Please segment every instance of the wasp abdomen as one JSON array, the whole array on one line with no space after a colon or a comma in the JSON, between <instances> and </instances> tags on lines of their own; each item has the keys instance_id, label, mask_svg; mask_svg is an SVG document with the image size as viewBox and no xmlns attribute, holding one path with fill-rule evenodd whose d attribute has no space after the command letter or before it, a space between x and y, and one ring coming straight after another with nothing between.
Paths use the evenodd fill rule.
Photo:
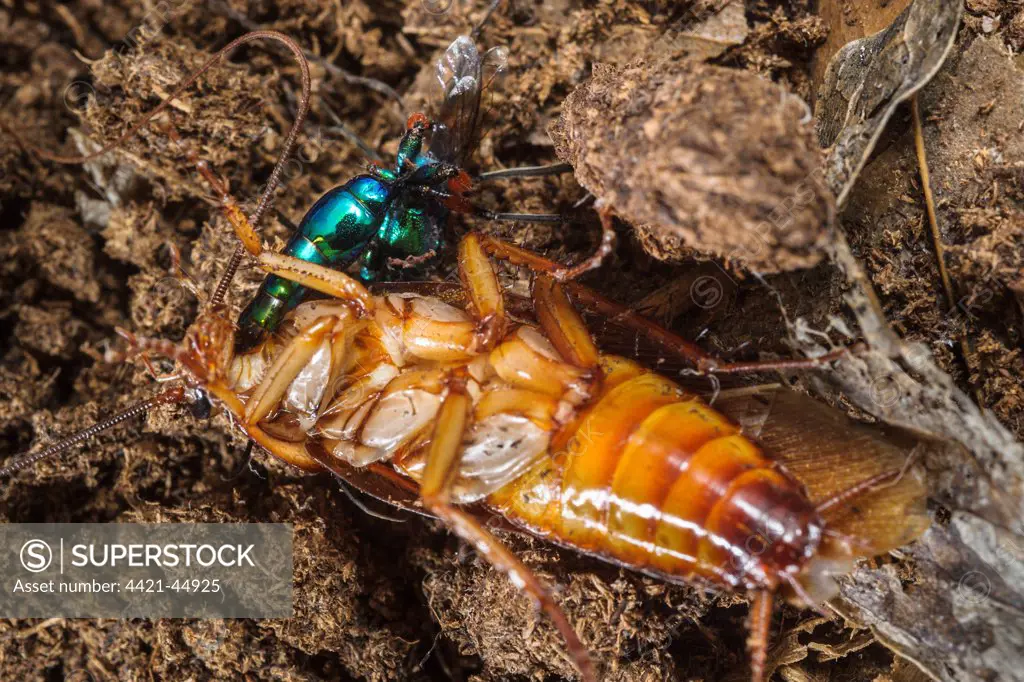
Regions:
<instances>
[{"instance_id":1,"label":"wasp abdomen","mask_svg":"<svg viewBox=\"0 0 1024 682\"><path fill-rule=\"evenodd\" d=\"M387 187L374 177L362 175L328 191L309 209L295 232L282 250L284 254L312 263L342 268L353 262L380 227L386 211L389 194ZM268 334L276 330L287 312L298 304L305 291L304 287L292 281L273 275L268 275L253 299L241 314L238 322L239 330L236 340L236 351L244 352L256 347Z\"/></svg>"}]
</instances>

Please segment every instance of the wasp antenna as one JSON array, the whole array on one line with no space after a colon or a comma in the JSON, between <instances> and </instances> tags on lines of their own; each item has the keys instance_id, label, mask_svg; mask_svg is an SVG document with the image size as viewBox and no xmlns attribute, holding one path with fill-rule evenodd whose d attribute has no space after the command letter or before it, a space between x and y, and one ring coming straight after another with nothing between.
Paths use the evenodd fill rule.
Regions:
<instances>
[{"instance_id":1,"label":"wasp antenna","mask_svg":"<svg viewBox=\"0 0 1024 682\"><path fill-rule=\"evenodd\" d=\"M25 454L17 456L0 469L0 477L7 477L44 459L54 457L129 419L133 418L159 405L185 402L185 388L177 386L146 400L136 403L124 411L86 428L38 452Z\"/></svg>"},{"instance_id":2,"label":"wasp antenna","mask_svg":"<svg viewBox=\"0 0 1024 682\"><path fill-rule=\"evenodd\" d=\"M484 27L490 19L493 14L501 4L502 0L492 0L492 1L485 14L482 18L473 28L469 36L475 41L478 37Z\"/></svg>"}]
</instances>

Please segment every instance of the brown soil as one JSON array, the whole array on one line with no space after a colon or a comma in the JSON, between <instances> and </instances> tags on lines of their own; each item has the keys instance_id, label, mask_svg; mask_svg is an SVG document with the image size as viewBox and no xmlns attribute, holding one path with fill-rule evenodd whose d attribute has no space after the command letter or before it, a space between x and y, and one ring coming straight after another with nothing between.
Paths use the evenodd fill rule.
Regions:
<instances>
[{"instance_id":1,"label":"brown soil","mask_svg":"<svg viewBox=\"0 0 1024 682\"><path fill-rule=\"evenodd\" d=\"M561 641L524 598L436 524L409 517L393 523L362 512L331 477L302 477L261 454L244 459L245 443L222 416L200 422L174 407L104 436L73 455L21 473L1 489L3 519L10 521L281 521L295 525L295 618L278 621L3 621L0 625L2 679L92 679L483 680L575 678ZM0 428L10 455L73 431L156 391L141 368L102 361L119 325L141 335L179 339L195 313L197 302L167 275L173 243L196 278L208 287L236 246L186 155L153 125L112 156L85 169L42 162L0 137ZM276 207L294 222L324 190L359 172L367 159L345 136L353 131L386 158L393 154L407 114L434 101L433 63L440 50L481 15L481 2L317 1L105 3L0 2L0 116L25 139L46 148L74 149L73 127L98 143L113 140L216 48L254 26L283 30L315 55L312 115ZM899 115L842 215L852 243L869 271L900 334L929 344L942 366L1020 437L1024 435L1021 340L1024 195L1019 105L1024 64L1004 53L1024 42L1024 13L1009 1L969 9L953 58L922 102L951 275L964 296L964 314L947 310L928 236L907 117ZM739 359L790 353L782 311L821 330L842 310L843 281L830 266L816 253L824 220L811 210L759 265L777 273L763 283L728 265L659 262L649 252L678 262L690 249L722 259L742 244L684 229L685 244L619 225L619 247L602 270L587 279L606 294L650 312L713 352ZM551 130L567 97L603 64L643 70L634 57L684 59L698 39L690 29L714 14L712 3L610 2L507 0L482 34L481 43L510 47L510 73L495 90L491 125L474 162L482 169L555 162ZM746 599L673 586L519 537L507 537L512 548L551 583L560 585L564 608L610 680L744 679ZM230 183L234 195L251 202L267 177L296 106L296 68L282 50L244 47L172 108L174 128ZM673 79L714 72L708 80L766 107L776 92L809 100L815 84L811 60L829 28L803 1L747 0L739 39L709 53L714 65L680 66ZM786 680L913 679L914 674L867 631L786 607L776 616L774 660ZM564 211L576 217L571 226L483 227L563 261L595 248L599 229L591 206L574 207L589 191L567 177L494 183L481 192L487 207L527 212ZM768 153L726 156L729 163L763 163L769 187L820 162L780 98L765 115L781 117ZM629 188L672 189L656 175L666 169L636 169ZM261 277L250 269L239 277L228 301L239 306ZM743 221L760 219L741 196L728 204ZM269 220L263 232L278 243L289 233L281 221ZM726 136L744 134L732 121L717 120ZM344 74L374 79L388 89L346 80ZM643 108L612 123L632 126ZM651 224L656 209L634 219Z\"/></svg>"}]
</instances>

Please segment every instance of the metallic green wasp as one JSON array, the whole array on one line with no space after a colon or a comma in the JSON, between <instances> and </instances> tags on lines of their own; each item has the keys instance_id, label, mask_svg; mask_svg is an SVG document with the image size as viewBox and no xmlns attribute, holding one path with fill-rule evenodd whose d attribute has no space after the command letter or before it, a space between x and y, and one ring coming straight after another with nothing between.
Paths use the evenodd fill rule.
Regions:
<instances>
[{"instance_id":1,"label":"metallic green wasp","mask_svg":"<svg viewBox=\"0 0 1024 682\"><path fill-rule=\"evenodd\" d=\"M372 165L366 173L326 192L308 211L282 253L313 263L341 270L359 261L358 277L366 282L409 277L434 261L443 249L445 223L452 212L470 213L491 219L557 219L557 216L530 216L488 213L475 208L469 199L473 183L463 167L477 143L484 91L507 66L507 50L495 47L481 54L471 37L461 36L450 45L437 65L437 76L444 93L439 116L435 122L420 112L410 116L392 169ZM236 350L243 352L252 348L276 329L287 312L296 306L306 293L302 285L270 274L240 316Z\"/></svg>"}]
</instances>

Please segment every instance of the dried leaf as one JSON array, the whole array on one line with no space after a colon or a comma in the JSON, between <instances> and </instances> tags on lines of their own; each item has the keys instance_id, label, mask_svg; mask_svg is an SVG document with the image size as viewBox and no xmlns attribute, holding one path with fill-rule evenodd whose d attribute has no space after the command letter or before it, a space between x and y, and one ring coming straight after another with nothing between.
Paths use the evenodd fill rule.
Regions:
<instances>
[{"instance_id":1,"label":"dried leaf","mask_svg":"<svg viewBox=\"0 0 1024 682\"><path fill-rule=\"evenodd\" d=\"M843 582L843 612L873 629L884 643L911 659L937 679L1020 679L1021 653L1024 649L1024 570L1021 562L1024 544L1024 448L992 414L979 408L935 362L924 345L903 342L889 328L867 277L840 231L833 244L834 258L854 286L847 298L871 350L850 358L816 385L839 391L847 401L889 423L928 433L955 445L934 449L927 459L934 494L952 513L947 525L934 524L908 551L914 561L911 574L896 564L857 571ZM941 67L952 46L962 9L960 3L916 1L886 31L848 45L833 59L818 107L818 130L822 144L834 143L827 176L842 205L896 106L923 87Z\"/></svg>"},{"instance_id":2,"label":"dried leaf","mask_svg":"<svg viewBox=\"0 0 1024 682\"><path fill-rule=\"evenodd\" d=\"M850 43L839 51L829 64L816 108L817 127L820 145L832 148L825 176L837 197L837 205L842 206L857 175L865 164L881 133L896 107L920 89L940 68L953 44L962 11L962 0L916 0L886 29L872 36Z\"/></svg>"}]
</instances>

